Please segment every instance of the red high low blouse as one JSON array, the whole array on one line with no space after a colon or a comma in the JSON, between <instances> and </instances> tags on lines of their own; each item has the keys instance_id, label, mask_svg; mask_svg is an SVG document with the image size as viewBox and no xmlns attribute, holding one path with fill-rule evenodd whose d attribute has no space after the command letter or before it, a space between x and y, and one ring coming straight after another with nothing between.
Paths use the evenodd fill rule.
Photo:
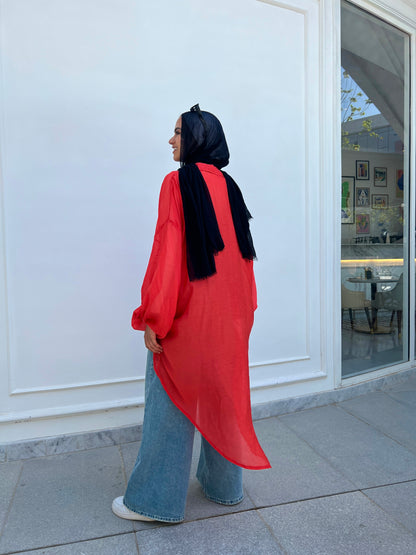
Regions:
<instances>
[{"instance_id":1,"label":"red high low blouse","mask_svg":"<svg viewBox=\"0 0 416 555\"><path fill-rule=\"evenodd\" d=\"M251 414L248 360L248 341L257 305L253 263L242 258L237 241L230 209L225 178L215 166L198 163L209 190L225 247L215 258L217 273L209 278L190 282L187 270L185 229L178 173L174 171L166 176L161 187L158 218L151 255L141 291L142 305L133 312L132 323L133 329L144 330L147 324L156 334L164 352L154 356L155 371L171 400L189 419L216 450L232 463L248 469L270 468L270 464L258 442L253 426Z\"/></svg>"}]
</instances>

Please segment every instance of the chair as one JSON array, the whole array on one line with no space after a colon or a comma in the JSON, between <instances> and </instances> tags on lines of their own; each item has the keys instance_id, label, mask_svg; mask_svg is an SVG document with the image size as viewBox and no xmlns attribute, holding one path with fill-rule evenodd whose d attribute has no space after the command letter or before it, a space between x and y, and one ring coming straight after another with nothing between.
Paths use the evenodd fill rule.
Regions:
<instances>
[{"instance_id":1,"label":"chair","mask_svg":"<svg viewBox=\"0 0 416 555\"><path fill-rule=\"evenodd\" d=\"M354 291L350 290L341 283L341 298L342 318L343 320L343 314L345 309L348 309L350 318L351 325L351 329L354 330L354 314L356 310L363 310L365 311L370 330L372 330L372 324L369 309L371 306L371 301L365 298L365 293L361 291Z\"/></svg>"},{"instance_id":2,"label":"chair","mask_svg":"<svg viewBox=\"0 0 416 555\"><path fill-rule=\"evenodd\" d=\"M401 335L403 304L403 273L402 273L395 287L389 291L376 293L373 305L376 316L375 320L377 320L377 311L380 309L391 310L392 312L390 323L391 329L393 322L395 312L397 316L398 335L401 336Z\"/></svg>"}]
</instances>

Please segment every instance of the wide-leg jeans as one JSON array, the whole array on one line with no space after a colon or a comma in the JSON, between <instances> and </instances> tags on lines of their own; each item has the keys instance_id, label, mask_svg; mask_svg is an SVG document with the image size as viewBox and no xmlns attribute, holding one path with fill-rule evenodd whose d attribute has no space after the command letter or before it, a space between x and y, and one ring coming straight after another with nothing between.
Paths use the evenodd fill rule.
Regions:
<instances>
[{"instance_id":1,"label":"wide-leg jeans","mask_svg":"<svg viewBox=\"0 0 416 555\"><path fill-rule=\"evenodd\" d=\"M170 400L154 370L153 363L153 353L149 351L147 360L145 390L145 407L142 440L137 459L124 496L124 503L130 510L154 519L167 522L181 522L184 518L186 499L188 488L195 427L188 419ZM243 499L242 476L242 468L235 465L223 457L202 437L197 476L205 495L209 500L226 505L235 505Z\"/></svg>"}]
</instances>

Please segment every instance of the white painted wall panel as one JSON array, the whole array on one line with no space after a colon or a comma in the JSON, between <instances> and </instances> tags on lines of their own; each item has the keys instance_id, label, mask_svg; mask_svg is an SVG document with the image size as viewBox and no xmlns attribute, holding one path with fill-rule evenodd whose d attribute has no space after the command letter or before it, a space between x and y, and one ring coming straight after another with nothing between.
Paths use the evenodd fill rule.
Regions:
<instances>
[{"instance_id":1,"label":"white painted wall panel","mask_svg":"<svg viewBox=\"0 0 416 555\"><path fill-rule=\"evenodd\" d=\"M312 0L276 4L249 0L211 1L191 0L149 2L105 0L1 0L3 100L1 137L6 270L8 311L1 314L3 337L9 337L10 369L5 358L1 370L1 407L13 413L70 407L142 397L144 354L141 335L129 329L130 313L139 303L139 288L149 256L156 215L158 191L164 174L177 167L171 160L169 141L177 115L196 102L220 116L230 145L231 162L228 170L241 186L254 217L252 228L259 259L256 265L259 305L251 343L252 380L256 385L321 375L319 281L319 133L319 32L318 4Z\"/></svg>"}]
</instances>

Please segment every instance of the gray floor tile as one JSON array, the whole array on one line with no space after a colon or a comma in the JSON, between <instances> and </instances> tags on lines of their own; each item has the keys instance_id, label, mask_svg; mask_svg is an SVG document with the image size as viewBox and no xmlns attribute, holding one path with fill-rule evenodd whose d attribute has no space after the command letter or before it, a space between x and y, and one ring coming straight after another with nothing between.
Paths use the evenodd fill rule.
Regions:
<instances>
[{"instance_id":1,"label":"gray floor tile","mask_svg":"<svg viewBox=\"0 0 416 555\"><path fill-rule=\"evenodd\" d=\"M6 447L4 445L0 445L0 463L2 463L6 461Z\"/></svg>"},{"instance_id":2,"label":"gray floor tile","mask_svg":"<svg viewBox=\"0 0 416 555\"><path fill-rule=\"evenodd\" d=\"M137 555L138 553L135 537L133 533L120 535L64 545L32 551L21 552L19 555L105 555Z\"/></svg>"},{"instance_id":3,"label":"gray floor tile","mask_svg":"<svg viewBox=\"0 0 416 555\"><path fill-rule=\"evenodd\" d=\"M353 554L372 555L414 555L416 551L416 538L391 518L387 514L359 492L311 500L260 510L262 516L269 525L285 551L289 555L349 555Z\"/></svg>"},{"instance_id":4,"label":"gray floor tile","mask_svg":"<svg viewBox=\"0 0 416 555\"><path fill-rule=\"evenodd\" d=\"M126 475L126 479L128 480L131 474L136 460L140 445L140 442L134 442L120 446L121 453L123 458Z\"/></svg>"},{"instance_id":5,"label":"gray floor tile","mask_svg":"<svg viewBox=\"0 0 416 555\"><path fill-rule=\"evenodd\" d=\"M261 506L277 504L324 495L349 491L356 489L354 485L340 473L333 469L324 458L315 453L313 449L305 442L297 437L295 433L286 426L276 417L262 421L256 422L255 427L258 436L272 465L272 469L256 471L243 470L245 488L256 506Z\"/></svg>"},{"instance_id":6,"label":"gray floor tile","mask_svg":"<svg viewBox=\"0 0 416 555\"><path fill-rule=\"evenodd\" d=\"M150 531L137 532L140 555L164 555L168 554L181 555L211 555L216 553L230 555L273 555L283 553L275 539L256 511L250 511L245 513L241 513L187 523L176 526L166 526Z\"/></svg>"},{"instance_id":7,"label":"gray floor tile","mask_svg":"<svg viewBox=\"0 0 416 555\"><path fill-rule=\"evenodd\" d=\"M412 390L398 391L388 392L389 396L393 398L402 403L408 404L409 405L413 407L416 407L416 389Z\"/></svg>"},{"instance_id":8,"label":"gray floor tile","mask_svg":"<svg viewBox=\"0 0 416 555\"><path fill-rule=\"evenodd\" d=\"M11 501L22 467L22 462L11 462L9 463L2 463L0 466L0 536Z\"/></svg>"},{"instance_id":9,"label":"gray floor tile","mask_svg":"<svg viewBox=\"0 0 416 555\"><path fill-rule=\"evenodd\" d=\"M101 537L113 534L134 531L131 522L117 518L111 511L111 502L124 488L120 454L117 447L110 447L100 449L33 460L24 462L22 472L0 543L0 553L17 550L26 550Z\"/></svg>"},{"instance_id":10,"label":"gray floor tile","mask_svg":"<svg viewBox=\"0 0 416 555\"><path fill-rule=\"evenodd\" d=\"M328 406L283 416L279 418L316 451L359 488L363 488L416 479L416 455L364 422L349 414L341 408L333 406Z\"/></svg>"},{"instance_id":11,"label":"gray floor tile","mask_svg":"<svg viewBox=\"0 0 416 555\"><path fill-rule=\"evenodd\" d=\"M416 535L416 481L382 487L363 491L365 494L410 531Z\"/></svg>"},{"instance_id":12,"label":"gray floor tile","mask_svg":"<svg viewBox=\"0 0 416 555\"><path fill-rule=\"evenodd\" d=\"M386 394L381 392L375 392L364 396L349 400L344 402L339 405L350 413L364 420L404 446L416 452L416 407L402 403Z\"/></svg>"},{"instance_id":13,"label":"gray floor tile","mask_svg":"<svg viewBox=\"0 0 416 555\"><path fill-rule=\"evenodd\" d=\"M384 389L387 391L399 391L397 392L406 391L412 391L410 390L416 391L416 376L412 376L412 377L405 381L400 383L389 386L388 386Z\"/></svg>"}]
</instances>

